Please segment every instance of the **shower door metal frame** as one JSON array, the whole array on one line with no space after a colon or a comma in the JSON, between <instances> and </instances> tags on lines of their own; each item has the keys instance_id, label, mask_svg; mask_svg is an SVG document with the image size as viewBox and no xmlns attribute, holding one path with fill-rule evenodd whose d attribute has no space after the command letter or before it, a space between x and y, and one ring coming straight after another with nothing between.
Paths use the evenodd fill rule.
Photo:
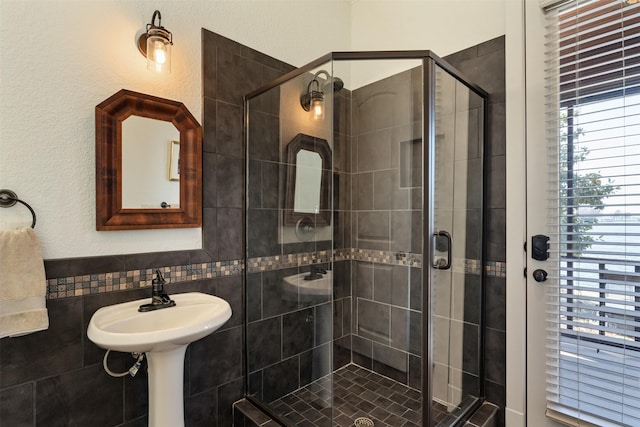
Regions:
<instances>
[{"instance_id":1,"label":"shower door metal frame","mask_svg":"<svg viewBox=\"0 0 640 427\"><path fill-rule=\"evenodd\" d=\"M428 183L434 183L435 166L433 156L435 149L436 131L435 116L436 112L435 97L436 85L436 67L439 67L482 98L483 115L482 152L482 208L480 214L480 227L484 234L484 228L485 212L487 208L485 187L487 172L485 166L486 151L484 149L488 134L487 129L488 120L487 115L488 98L489 94L477 85L472 83L457 70L441 58L431 52L423 59L423 106L423 165L423 212L434 213L434 196ZM431 275L434 268L431 261L433 256L433 248L431 243L436 231L434 227L433 215L428 215L425 219L423 215L423 250L422 281L423 289L423 356L422 360L423 396L423 427L435 427L436 423L431 416L433 393L432 375L428 375L433 369L433 347L430 343L433 332L433 319L431 315L425 316L425 307L430 308L430 299L432 286ZM481 277L482 290L481 296L480 324L481 338L478 343L479 367L478 377L480 381L479 388L480 399L457 416L455 423L457 425L482 404L485 393L484 381L485 373L484 349L485 299L485 287L484 268L486 253L486 240L482 238ZM425 292L425 283L427 287Z\"/></svg>"},{"instance_id":2,"label":"shower door metal frame","mask_svg":"<svg viewBox=\"0 0 640 427\"><path fill-rule=\"evenodd\" d=\"M423 189L422 282L423 299L422 306L422 427L435 427L436 423L432 418L432 383L433 349L431 344L433 322L430 309L431 273L433 268L430 261L432 257L431 241L434 231L432 214L434 206L433 194L428 184L433 182L434 165L432 153L435 147L435 96L435 72L437 65L483 99L483 147L487 138L487 117L488 93L465 77L456 69L430 50L409 50L405 51L376 51L330 52L303 66L281 76L244 96L244 124L245 162L248 171L249 154L249 145L247 129L249 128L249 100L260 95L290 80L329 62L353 60L422 60L423 72L423 172L422 185ZM245 315L245 330L243 341L243 353L245 357L244 389L246 398L277 422L278 418L267 406L248 395L247 338L246 330L248 323L247 296L243 286L243 299ZM478 351L479 357L480 399L459 416L467 415L480 406L484 392L484 340L480 338ZM482 308L480 318L481 335L484 339L484 319L485 291L484 269L482 267ZM483 207L481 211L480 225L483 231L486 206L486 196L484 189L486 178L486 170L483 166ZM248 180L245 180L245 195L244 208L246 213L248 206ZM484 266L486 249L483 238L481 266ZM246 236L243 242L245 261L247 258L247 241ZM245 215L245 236L248 229L248 223ZM486 155L483 149L483 165ZM424 216L425 211L430 214Z\"/></svg>"},{"instance_id":3,"label":"shower door metal frame","mask_svg":"<svg viewBox=\"0 0 640 427\"><path fill-rule=\"evenodd\" d=\"M433 256L431 243L434 232L434 222L432 212L434 212L434 199L430 183L434 182L434 173L435 167L432 154L435 148L435 102L432 98L436 91L435 78L435 68L434 61L429 57L424 57L423 62L423 167L422 189L423 211L422 229L423 233L422 244L422 332L423 337L422 342L422 407L423 427L431 427L436 425L432 416L433 398L433 369L434 363L432 339L433 331L433 321L431 313L431 296L432 284L431 277L432 271L431 260Z\"/></svg>"}]
</instances>

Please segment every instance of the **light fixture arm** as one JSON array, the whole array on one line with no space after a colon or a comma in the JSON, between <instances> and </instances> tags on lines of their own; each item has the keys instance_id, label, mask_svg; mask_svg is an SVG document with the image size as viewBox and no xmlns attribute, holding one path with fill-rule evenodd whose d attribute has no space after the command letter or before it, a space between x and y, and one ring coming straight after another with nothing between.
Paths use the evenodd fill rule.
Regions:
<instances>
[{"instance_id":1,"label":"light fixture arm","mask_svg":"<svg viewBox=\"0 0 640 427\"><path fill-rule=\"evenodd\" d=\"M326 76L326 80L330 80L331 78L331 77L327 71L323 70L320 70L314 74L314 78L312 79L316 80L321 74L324 74Z\"/></svg>"},{"instance_id":2,"label":"light fixture arm","mask_svg":"<svg viewBox=\"0 0 640 427\"><path fill-rule=\"evenodd\" d=\"M173 44L172 39L172 33L164 28L161 23L162 18L159 10L155 10L152 16L151 22L146 25L147 34L149 34L149 30L162 30L162 35L169 40L169 44ZM158 20L158 25L155 24L156 16Z\"/></svg>"},{"instance_id":3,"label":"light fixture arm","mask_svg":"<svg viewBox=\"0 0 640 427\"><path fill-rule=\"evenodd\" d=\"M320 92L320 86L319 81L315 78L317 76L314 76L314 77L309 83L307 89L307 94L310 94L311 92L311 87L314 82L315 82L316 86L316 91Z\"/></svg>"},{"instance_id":4,"label":"light fixture arm","mask_svg":"<svg viewBox=\"0 0 640 427\"><path fill-rule=\"evenodd\" d=\"M162 28L161 21L161 14L159 10L155 10L152 16L151 23L149 24L147 24L147 29L149 29L149 26ZM158 24L160 25L155 26L155 22L156 16L158 19Z\"/></svg>"}]
</instances>

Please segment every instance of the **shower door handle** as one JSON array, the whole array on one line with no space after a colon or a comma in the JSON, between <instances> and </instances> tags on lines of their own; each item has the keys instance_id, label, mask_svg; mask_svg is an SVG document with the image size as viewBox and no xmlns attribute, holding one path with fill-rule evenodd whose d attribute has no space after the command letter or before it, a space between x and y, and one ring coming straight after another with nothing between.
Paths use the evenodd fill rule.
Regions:
<instances>
[{"instance_id":1,"label":"shower door handle","mask_svg":"<svg viewBox=\"0 0 640 427\"><path fill-rule=\"evenodd\" d=\"M451 249L452 247L452 239L450 234L446 231L441 230L433 234L432 241L432 251L433 255L432 260L432 268L439 269L445 270L451 267L452 253ZM439 256L439 253L443 254L446 253L446 256Z\"/></svg>"}]
</instances>

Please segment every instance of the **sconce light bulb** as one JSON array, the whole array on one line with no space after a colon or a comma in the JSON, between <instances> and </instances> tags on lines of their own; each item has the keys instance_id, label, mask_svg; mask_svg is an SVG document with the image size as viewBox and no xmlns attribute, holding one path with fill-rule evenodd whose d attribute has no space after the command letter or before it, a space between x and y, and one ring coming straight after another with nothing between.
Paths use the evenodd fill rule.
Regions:
<instances>
[{"instance_id":1,"label":"sconce light bulb","mask_svg":"<svg viewBox=\"0 0 640 427\"><path fill-rule=\"evenodd\" d=\"M164 43L160 42L161 41L156 41L154 44L154 54L155 62L161 65L166 63L166 52Z\"/></svg>"},{"instance_id":2,"label":"sconce light bulb","mask_svg":"<svg viewBox=\"0 0 640 427\"><path fill-rule=\"evenodd\" d=\"M324 118L324 114L323 101L318 99L312 101L311 109L313 112L313 118L316 120L320 120Z\"/></svg>"},{"instance_id":3,"label":"sconce light bulb","mask_svg":"<svg viewBox=\"0 0 640 427\"><path fill-rule=\"evenodd\" d=\"M171 61L170 57L171 53L171 45L168 41L158 37L152 36L148 38L147 51L147 68L160 73L171 73Z\"/></svg>"}]
</instances>

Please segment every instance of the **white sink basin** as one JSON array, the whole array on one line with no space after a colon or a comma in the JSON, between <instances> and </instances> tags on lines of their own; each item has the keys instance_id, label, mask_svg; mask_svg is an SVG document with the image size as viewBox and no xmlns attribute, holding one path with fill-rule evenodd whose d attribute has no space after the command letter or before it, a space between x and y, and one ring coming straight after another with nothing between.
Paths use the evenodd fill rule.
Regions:
<instances>
[{"instance_id":1,"label":"white sink basin","mask_svg":"<svg viewBox=\"0 0 640 427\"><path fill-rule=\"evenodd\" d=\"M283 278L282 284L285 294L297 295L304 299L318 296L331 296L333 291L332 280L332 272L330 269L326 274L322 274L322 278L311 280L304 280L305 276L309 276L309 272L288 276Z\"/></svg>"},{"instance_id":2,"label":"white sink basin","mask_svg":"<svg viewBox=\"0 0 640 427\"><path fill-rule=\"evenodd\" d=\"M146 312L138 312L139 307L150 302L149 298L104 307L97 310L91 318L87 332L89 339L99 346L107 349L125 352L145 352L148 365L149 415L149 426L158 427L184 427L183 385L184 357L188 344L209 335L223 325L232 316L231 308L225 300L211 295L194 292L171 295L176 304L175 306Z\"/></svg>"},{"instance_id":3,"label":"white sink basin","mask_svg":"<svg viewBox=\"0 0 640 427\"><path fill-rule=\"evenodd\" d=\"M177 346L185 345L209 335L225 323L231 317L231 308L225 300L208 294L194 292L171 295L172 299L176 302L176 306L147 312L138 312L139 305L149 303L149 299L138 300L114 305L101 308L95 312L90 321L87 333L89 339L102 348L125 352L147 352L168 350Z\"/></svg>"}]
</instances>

